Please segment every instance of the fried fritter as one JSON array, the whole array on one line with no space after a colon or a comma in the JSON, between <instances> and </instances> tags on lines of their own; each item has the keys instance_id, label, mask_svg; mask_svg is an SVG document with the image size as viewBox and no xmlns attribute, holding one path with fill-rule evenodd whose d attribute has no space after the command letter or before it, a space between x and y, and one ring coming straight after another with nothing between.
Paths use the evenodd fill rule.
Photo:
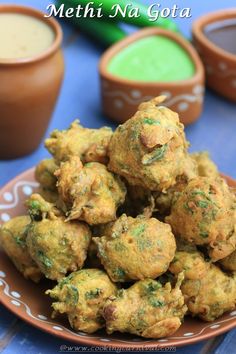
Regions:
<instances>
[{"instance_id":1,"label":"fried fritter","mask_svg":"<svg viewBox=\"0 0 236 354\"><path fill-rule=\"evenodd\" d=\"M103 268L100 260L97 255L98 251L97 246L93 241L93 237L89 245L86 262L85 264L85 268L95 268L99 269Z\"/></svg>"},{"instance_id":2,"label":"fried fritter","mask_svg":"<svg viewBox=\"0 0 236 354\"><path fill-rule=\"evenodd\" d=\"M171 209L172 205L175 195L182 191L186 186L190 180L198 176L197 165L194 159L189 155L188 154L185 160L184 169L184 170L183 174L181 176L177 176L175 185L162 192L154 192L153 195L155 202L155 209L157 210L158 214L162 216L166 216L170 214Z\"/></svg>"},{"instance_id":3,"label":"fried fritter","mask_svg":"<svg viewBox=\"0 0 236 354\"><path fill-rule=\"evenodd\" d=\"M91 225L107 223L116 219L116 212L119 206L125 201L126 189L124 184L119 177L108 171L105 165L98 163L88 163L83 166L78 157L72 157L70 160L62 164L60 168L56 173L58 180L58 190L61 197L67 206L68 210L67 212L68 220L72 220L76 219L85 221Z\"/></svg>"},{"instance_id":4,"label":"fried fritter","mask_svg":"<svg viewBox=\"0 0 236 354\"><path fill-rule=\"evenodd\" d=\"M236 251L233 252L225 258L221 259L220 262L220 263L225 270L229 271L236 272Z\"/></svg>"},{"instance_id":5,"label":"fried fritter","mask_svg":"<svg viewBox=\"0 0 236 354\"><path fill-rule=\"evenodd\" d=\"M39 182L41 187L48 190L52 191L56 191L56 187L57 179L55 175L54 174L57 169L58 169L58 165L56 164L54 159L44 159L36 166L35 173L35 179Z\"/></svg>"},{"instance_id":6,"label":"fried fritter","mask_svg":"<svg viewBox=\"0 0 236 354\"><path fill-rule=\"evenodd\" d=\"M216 165L215 164L210 158L209 153L205 151L197 153L195 153L191 154L191 157L196 161L198 169L198 174L199 176L208 177L219 177L219 172Z\"/></svg>"},{"instance_id":7,"label":"fried fritter","mask_svg":"<svg viewBox=\"0 0 236 354\"><path fill-rule=\"evenodd\" d=\"M178 194L172 206L171 215L165 219L171 226L174 234L179 237L184 239L197 245L206 245L208 248L209 256L215 261L224 258L235 250L236 246L236 200L235 196L231 191L225 181L220 178L198 177L191 180L183 191Z\"/></svg>"},{"instance_id":8,"label":"fried fritter","mask_svg":"<svg viewBox=\"0 0 236 354\"><path fill-rule=\"evenodd\" d=\"M61 131L57 130L53 131L50 138L45 140L45 146L48 150L53 156L57 162L66 161L72 156L76 156L80 158L83 163L90 162L98 162L106 164L108 160L107 155L107 151L108 145L112 135L112 129L107 127L103 127L99 129L93 129L85 128L80 125L78 119L71 124L70 129Z\"/></svg>"},{"instance_id":9,"label":"fried fritter","mask_svg":"<svg viewBox=\"0 0 236 354\"><path fill-rule=\"evenodd\" d=\"M165 216L170 214L172 204L175 194L183 190L186 186L189 180L197 176L197 167L195 162L190 156L186 158L185 171L182 176L177 176L175 185L162 192L152 192L143 187L130 185L126 185L127 189L127 193L125 202L119 210L123 213L127 214L129 216L135 217L139 215L143 215L149 217L153 216L159 219L163 220Z\"/></svg>"},{"instance_id":10,"label":"fried fritter","mask_svg":"<svg viewBox=\"0 0 236 354\"><path fill-rule=\"evenodd\" d=\"M30 279L37 283L41 279L42 275L36 263L32 259L28 251L26 244L26 239L28 230L28 226L31 221L29 216L20 216L12 219L4 224L0 229L0 239L1 245L8 256L17 268L23 275L26 279Z\"/></svg>"},{"instance_id":11,"label":"fried fritter","mask_svg":"<svg viewBox=\"0 0 236 354\"><path fill-rule=\"evenodd\" d=\"M213 321L219 317L225 312L233 309L236 304L236 276L230 276L224 273L215 265L205 261L200 252L181 252L177 251L174 261L170 266L170 271L176 275L183 271L184 271L185 279L181 287L181 289L190 313L194 316L197 316L206 321Z\"/></svg>"},{"instance_id":12,"label":"fried fritter","mask_svg":"<svg viewBox=\"0 0 236 354\"><path fill-rule=\"evenodd\" d=\"M140 105L138 111L133 117L117 128L112 137L109 146L109 156L110 160L108 166L110 170L126 178L130 185L137 185L153 191L161 191L166 190L176 183L176 178L184 173L185 167L185 160L187 156L187 150L188 144L185 138L183 126L179 121L178 115L167 108L162 106L158 106L165 98L162 96Z\"/></svg>"},{"instance_id":13,"label":"fried fritter","mask_svg":"<svg viewBox=\"0 0 236 354\"><path fill-rule=\"evenodd\" d=\"M44 200L50 203L56 204L57 205L60 199L57 191L52 191L48 189L43 188L39 188L38 190L38 194L41 195Z\"/></svg>"},{"instance_id":14,"label":"fried fritter","mask_svg":"<svg viewBox=\"0 0 236 354\"><path fill-rule=\"evenodd\" d=\"M120 290L117 295L108 299L104 307L104 317L106 321L106 327L108 334L110 334L116 331L127 332L147 338L159 338L172 335L180 326L187 309L184 303L184 298L181 292L180 287L183 278L179 276L179 280L173 290L170 283L168 283L163 287L160 282L150 279L141 280L137 282L129 288Z\"/></svg>"},{"instance_id":15,"label":"fried fritter","mask_svg":"<svg viewBox=\"0 0 236 354\"><path fill-rule=\"evenodd\" d=\"M92 238L98 247L98 255L105 269L112 280L116 282L122 282L150 278L154 279L166 271L175 254L176 245L174 236L169 225L165 224L154 218L149 219L144 217L138 217L136 218L128 217L124 214L116 221L105 236Z\"/></svg>"},{"instance_id":16,"label":"fried fritter","mask_svg":"<svg viewBox=\"0 0 236 354\"><path fill-rule=\"evenodd\" d=\"M219 177L219 173L217 168L213 161L210 158L208 152L201 152L192 154L187 157L185 167L185 171L182 175L177 177L177 181L175 185L171 187L166 191L162 192L155 192L154 196L155 200L155 205L157 210L160 215L164 215L166 216L170 214L171 208L174 198L175 194L182 191L186 186L190 180L198 176L209 177Z\"/></svg>"},{"instance_id":17,"label":"fried fritter","mask_svg":"<svg viewBox=\"0 0 236 354\"><path fill-rule=\"evenodd\" d=\"M179 243L177 243L177 251L175 255L173 260L170 265L169 270L172 274L178 274L184 271L185 278L193 280L198 279L202 279L206 274L209 267L208 263L205 260L202 254L197 250L196 246L192 245L184 245L180 248Z\"/></svg>"},{"instance_id":18,"label":"fried fritter","mask_svg":"<svg viewBox=\"0 0 236 354\"><path fill-rule=\"evenodd\" d=\"M121 216L122 214L126 214L128 216L137 217L135 216L143 215L150 218L155 210L155 201L151 191L148 190L143 188L144 187L128 185L128 183L126 183L127 192L124 204L120 207L118 211L118 215Z\"/></svg>"},{"instance_id":19,"label":"fried fritter","mask_svg":"<svg viewBox=\"0 0 236 354\"><path fill-rule=\"evenodd\" d=\"M39 195L35 194L27 202L30 215L33 220L29 226L26 240L29 252L32 258L46 277L53 280L58 280L65 276L69 272L75 271L82 268L87 255L87 252L91 238L91 233L88 226L81 222L65 222L65 218L61 216L54 206L44 201Z\"/></svg>"},{"instance_id":20,"label":"fried fritter","mask_svg":"<svg viewBox=\"0 0 236 354\"><path fill-rule=\"evenodd\" d=\"M102 316L102 312L105 302L110 296L114 296L117 290L116 286L112 283L106 273L97 269L85 269L72 273L67 277L62 279L54 289L45 292L56 301L52 305L54 310L53 315L54 318L58 313L66 313L69 321L72 328L77 331L79 330L88 333L92 333L105 326L105 322Z\"/></svg>"},{"instance_id":21,"label":"fried fritter","mask_svg":"<svg viewBox=\"0 0 236 354\"><path fill-rule=\"evenodd\" d=\"M47 201L51 203L55 203L58 199L57 186L56 188L57 179L55 175L54 174L58 167L54 159L44 159L36 166L35 173L35 179L39 182L40 186L38 193Z\"/></svg>"}]
</instances>

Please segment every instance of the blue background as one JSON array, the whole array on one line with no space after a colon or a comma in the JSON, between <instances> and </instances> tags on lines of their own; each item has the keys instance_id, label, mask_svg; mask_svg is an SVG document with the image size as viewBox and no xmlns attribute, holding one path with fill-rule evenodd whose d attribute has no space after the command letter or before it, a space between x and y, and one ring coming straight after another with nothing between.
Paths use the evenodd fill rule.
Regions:
<instances>
[{"instance_id":1,"label":"blue background","mask_svg":"<svg viewBox=\"0 0 236 354\"><path fill-rule=\"evenodd\" d=\"M64 32L63 48L65 59L65 78L55 111L53 115L46 135L55 128L62 129L68 127L72 120L79 118L84 126L91 127L98 127L105 125L116 126L102 115L100 102L99 79L97 68L102 49L63 22L62 24ZM236 105L227 101L211 92L207 91L204 106L204 110L198 122L186 128L187 139L191 142L191 151L208 150L221 171L236 178L236 166L235 162L236 148ZM28 326L11 314L0 305L0 353L8 354L19 353L31 353L36 354L57 353L60 346L63 342ZM181 7L192 7L192 19L175 19L181 30L186 36L190 36L192 23L195 18L210 11L236 6L236 0L199 1L193 0L184 0L178 1L162 0L163 7L171 7L174 3ZM42 144L33 154L20 159L9 161L0 161L0 185L4 184L13 177L36 164L41 159L48 155ZM188 347L178 349L177 353L213 353L220 354L229 352L232 354L236 353L236 345L235 341L236 331L231 331L227 337L221 337L216 344L218 349L208 349L214 347L214 342L204 342ZM4 3L15 3L34 6L44 11L51 0L5 0ZM2 340L7 337L9 341L4 350ZM142 1L147 4L156 3L152 0Z\"/></svg>"}]
</instances>

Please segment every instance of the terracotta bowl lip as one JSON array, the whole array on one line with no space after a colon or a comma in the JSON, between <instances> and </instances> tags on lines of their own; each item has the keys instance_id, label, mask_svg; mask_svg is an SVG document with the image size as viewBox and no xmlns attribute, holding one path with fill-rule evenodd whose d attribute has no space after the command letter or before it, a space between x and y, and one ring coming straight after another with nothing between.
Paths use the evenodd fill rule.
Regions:
<instances>
[{"instance_id":1,"label":"terracotta bowl lip","mask_svg":"<svg viewBox=\"0 0 236 354\"><path fill-rule=\"evenodd\" d=\"M51 27L55 34L55 38L53 42L49 48L42 52L37 55L31 57L21 58L0 59L0 65L17 65L21 64L34 63L42 60L52 55L58 50L61 45L63 36L62 30L60 25L54 18L50 17L44 17L45 13L41 11L31 7L19 5L9 4L0 4L0 13L12 13L29 15L39 19L44 22Z\"/></svg>"},{"instance_id":2,"label":"terracotta bowl lip","mask_svg":"<svg viewBox=\"0 0 236 354\"><path fill-rule=\"evenodd\" d=\"M200 44L207 48L216 55L220 56L225 59L234 63L236 63L236 55L226 51L218 46L216 45L206 37L203 31L206 26L213 23L223 20L234 18L236 19L236 8L230 8L232 9L221 10L206 14L197 19L193 24L192 31L193 35Z\"/></svg>"},{"instance_id":3,"label":"terracotta bowl lip","mask_svg":"<svg viewBox=\"0 0 236 354\"><path fill-rule=\"evenodd\" d=\"M163 87L167 88L186 87L186 85L193 85L200 81L204 78L204 70L203 65L198 54L193 46L184 38L180 35L174 32L160 28L144 28L130 35L126 38L116 43L109 48L102 56L99 63L99 70L101 77L114 82L132 87L134 86L139 88L143 87L156 88ZM139 39L147 37L154 35L162 35L171 39L177 42L189 55L195 66L195 74L191 78L183 80L173 81L167 82L163 81L151 82L147 81L143 81L129 80L124 78L120 78L117 76L112 74L107 71L107 66L110 60L120 51L131 43Z\"/></svg>"}]
</instances>

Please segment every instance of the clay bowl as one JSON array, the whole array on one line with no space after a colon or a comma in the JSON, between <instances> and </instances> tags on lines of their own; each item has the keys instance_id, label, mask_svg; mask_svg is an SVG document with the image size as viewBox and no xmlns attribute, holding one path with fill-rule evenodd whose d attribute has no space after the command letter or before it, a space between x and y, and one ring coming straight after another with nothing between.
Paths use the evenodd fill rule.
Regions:
<instances>
[{"instance_id":1,"label":"clay bowl","mask_svg":"<svg viewBox=\"0 0 236 354\"><path fill-rule=\"evenodd\" d=\"M137 110L138 105L142 102L149 100L154 97L161 95L166 95L166 100L163 104L174 111L179 113L181 121L186 125L195 121L201 113L204 93L204 69L198 54L190 43L178 34L159 28L147 28L139 31L118 42L107 50L103 55L100 62L99 67L101 83L101 91L103 111L105 115L118 122L122 123L131 117ZM195 73L190 79L170 82L149 82L133 81L118 77L108 72L107 68L110 61L115 55L132 43L142 38L157 35L165 36L177 42L189 55L195 65Z\"/></svg>"},{"instance_id":2,"label":"clay bowl","mask_svg":"<svg viewBox=\"0 0 236 354\"><path fill-rule=\"evenodd\" d=\"M201 17L194 22L192 31L194 44L198 51L204 64L206 72L207 85L219 94L231 100L236 102L236 55L229 52L219 47L208 39L203 31L208 25L227 20L236 20L236 9L230 9L228 10L222 10L205 15Z\"/></svg>"},{"instance_id":3,"label":"clay bowl","mask_svg":"<svg viewBox=\"0 0 236 354\"><path fill-rule=\"evenodd\" d=\"M33 8L17 5L10 5L4 4L0 6L0 13L13 13L26 15L40 20L48 25L53 31L55 35L55 39L49 48L42 52L31 57L12 59L0 59L0 110L1 114L0 127L0 158L5 159L16 158L30 153L36 149L45 133L54 109L62 82L64 73L64 62L61 48L62 38L62 29L58 22L52 18L45 18L44 13Z\"/></svg>"}]
</instances>

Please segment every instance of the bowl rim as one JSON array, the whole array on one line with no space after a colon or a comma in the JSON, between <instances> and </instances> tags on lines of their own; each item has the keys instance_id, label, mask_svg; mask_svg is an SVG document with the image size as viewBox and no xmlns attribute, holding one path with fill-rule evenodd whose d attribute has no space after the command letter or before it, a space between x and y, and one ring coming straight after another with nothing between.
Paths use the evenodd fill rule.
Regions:
<instances>
[{"instance_id":1,"label":"bowl rim","mask_svg":"<svg viewBox=\"0 0 236 354\"><path fill-rule=\"evenodd\" d=\"M205 47L207 47L216 55L218 55L227 60L231 62L236 63L236 55L229 52L221 48L208 39L204 33L204 28L208 25L219 21L222 20L234 18L236 19L236 8L233 8L229 9L224 9L212 12L207 14L200 17L196 20L194 21L192 29L192 33L193 35L199 43Z\"/></svg>"},{"instance_id":2,"label":"bowl rim","mask_svg":"<svg viewBox=\"0 0 236 354\"><path fill-rule=\"evenodd\" d=\"M36 55L28 57L18 58L12 58L6 59L0 58L0 66L8 66L33 63L40 61L54 54L59 48L62 42L63 36L62 30L60 25L57 20L51 17L44 17L45 13L39 10L29 6L18 5L12 4L0 4L0 13L11 13L27 15L39 19L43 22L47 24L54 31L55 37L53 43L45 50Z\"/></svg>"},{"instance_id":3,"label":"bowl rim","mask_svg":"<svg viewBox=\"0 0 236 354\"><path fill-rule=\"evenodd\" d=\"M99 72L101 77L106 80L121 83L130 87L135 86L139 88L147 86L152 87L161 87L165 86L167 88L182 87L186 87L186 85L193 85L200 81L205 77L203 65L199 56L197 52L193 46L185 38L178 34L169 30L164 29L156 27L148 28L141 29L116 43L109 48L101 57L99 64ZM123 78L121 78L108 72L107 70L107 66L110 60L120 51L125 48L130 44L140 39L154 35L161 35L169 38L176 42L187 52L195 66L195 72L193 76L188 79L175 81L158 81L154 82L146 81L130 80Z\"/></svg>"}]
</instances>

